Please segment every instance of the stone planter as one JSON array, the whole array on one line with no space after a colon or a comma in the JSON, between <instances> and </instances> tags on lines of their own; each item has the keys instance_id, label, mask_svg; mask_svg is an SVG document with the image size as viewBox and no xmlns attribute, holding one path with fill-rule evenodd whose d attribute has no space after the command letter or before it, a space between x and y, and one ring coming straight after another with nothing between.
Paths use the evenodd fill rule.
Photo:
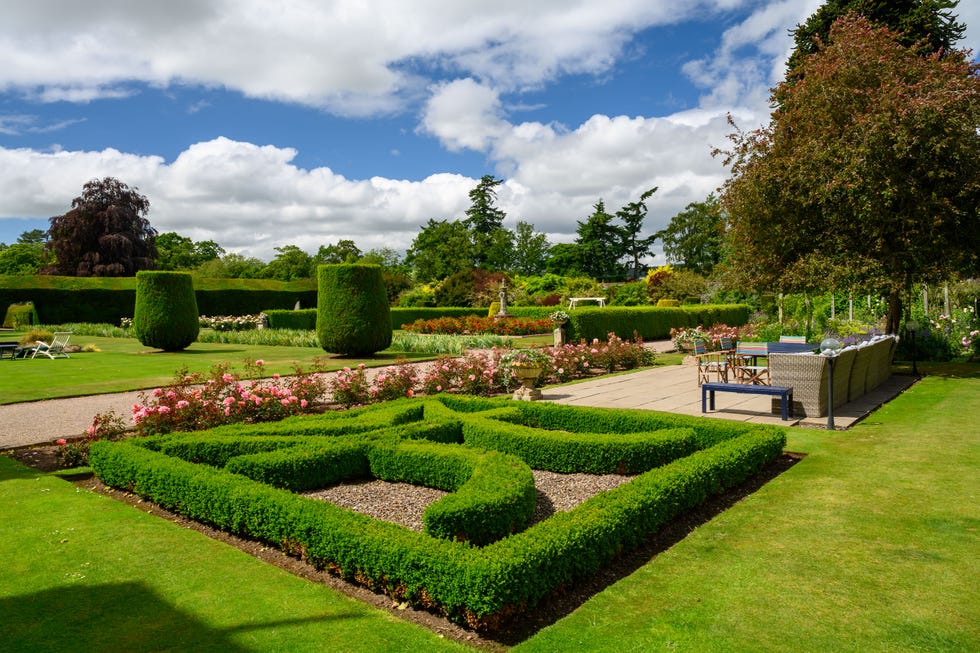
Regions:
<instances>
[{"instance_id":1,"label":"stone planter","mask_svg":"<svg viewBox=\"0 0 980 653\"><path fill-rule=\"evenodd\" d=\"M542 396L540 390L534 387L534 384L542 372L543 368L539 366L512 366L512 369L521 386L512 397L516 400L523 400L530 401L539 400Z\"/></svg>"}]
</instances>

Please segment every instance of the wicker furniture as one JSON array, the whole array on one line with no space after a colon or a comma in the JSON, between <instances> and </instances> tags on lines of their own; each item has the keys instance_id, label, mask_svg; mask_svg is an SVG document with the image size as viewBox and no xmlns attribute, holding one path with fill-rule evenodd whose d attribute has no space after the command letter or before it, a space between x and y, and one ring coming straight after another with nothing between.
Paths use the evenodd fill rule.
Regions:
<instances>
[{"instance_id":1,"label":"wicker furniture","mask_svg":"<svg viewBox=\"0 0 980 653\"><path fill-rule=\"evenodd\" d=\"M888 378L897 340L895 336L886 336L858 346L843 349L835 361L833 394L835 408L855 400L874 389ZM794 405L798 413L810 417L822 417L827 415L827 386L828 360L819 354L793 354L769 353L771 384L779 386L789 386L794 388ZM774 399L772 407L774 413L778 408Z\"/></svg>"}]
</instances>

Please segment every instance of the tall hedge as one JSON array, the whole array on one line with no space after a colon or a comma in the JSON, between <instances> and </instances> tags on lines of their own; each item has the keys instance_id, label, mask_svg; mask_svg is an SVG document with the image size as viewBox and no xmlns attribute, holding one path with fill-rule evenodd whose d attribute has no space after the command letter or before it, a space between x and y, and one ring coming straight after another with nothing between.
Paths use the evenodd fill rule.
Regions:
<instances>
[{"instance_id":1,"label":"tall hedge","mask_svg":"<svg viewBox=\"0 0 980 653\"><path fill-rule=\"evenodd\" d=\"M380 266L356 264L319 265L318 275L317 337L322 348L327 352L345 355L367 355L389 348L392 336L390 309Z\"/></svg>"},{"instance_id":2,"label":"tall hedge","mask_svg":"<svg viewBox=\"0 0 980 653\"><path fill-rule=\"evenodd\" d=\"M178 351L184 349L196 340L199 330L199 314L191 274L181 272L139 271L136 277L137 282L133 332L143 345L169 351Z\"/></svg>"}]
</instances>

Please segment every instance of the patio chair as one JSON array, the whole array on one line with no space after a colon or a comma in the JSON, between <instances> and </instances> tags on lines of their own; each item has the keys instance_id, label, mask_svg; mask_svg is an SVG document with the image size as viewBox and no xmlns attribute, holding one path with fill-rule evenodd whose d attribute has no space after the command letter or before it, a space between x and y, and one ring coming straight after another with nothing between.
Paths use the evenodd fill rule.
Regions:
<instances>
[{"instance_id":1,"label":"patio chair","mask_svg":"<svg viewBox=\"0 0 980 653\"><path fill-rule=\"evenodd\" d=\"M760 365L760 358L768 358L768 343L762 342L739 342L737 346L733 361L734 374L737 382L746 384L763 385L770 385L769 370L768 365Z\"/></svg>"},{"instance_id":2,"label":"patio chair","mask_svg":"<svg viewBox=\"0 0 980 653\"><path fill-rule=\"evenodd\" d=\"M36 358L39 353L51 359L62 358L69 358L68 353L64 350L71 336L71 332L55 332L50 344L42 341L37 341L31 358Z\"/></svg>"},{"instance_id":3,"label":"patio chair","mask_svg":"<svg viewBox=\"0 0 980 653\"><path fill-rule=\"evenodd\" d=\"M780 335L779 342L784 343L806 343L806 337L802 335Z\"/></svg>"},{"instance_id":4,"label":"patio chair","mask_svg":"<svg viewBox=\"0 0 980 653\"><path fill-rule=\"evenodd\" d=\"M723 351L707 351L705 341L701 340L694 340L694 356L697 362L697 384L699 386L706 382L712 382L712 376L717 377L718 382L728 382L728 371L729 365L728 354Z\"/></svg>"}]
</instances>

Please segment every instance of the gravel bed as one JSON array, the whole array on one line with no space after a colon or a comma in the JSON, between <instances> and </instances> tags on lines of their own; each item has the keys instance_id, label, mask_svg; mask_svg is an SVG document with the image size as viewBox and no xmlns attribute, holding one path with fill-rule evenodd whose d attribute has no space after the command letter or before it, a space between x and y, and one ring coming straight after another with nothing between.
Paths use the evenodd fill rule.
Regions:
<instances>
[{"instance_id":1,"label":"gravel bed","mask_svg":"<svg viewBox=\"0 0 980 653\"><path fill-rule=\"evenodd\" d=\"M423 530L422 516L427 506L448 494L444 491L422 486L378 480L365 480L339 484L316 491L303 493L306 497L328 501L336 505L369 515L373 518L398 524L419 532ZM537 501L532 523L545 519L556 512L568 511L600 492L613 488L630 481L634 477L619 475L563 474L534 470Z\"/></svg>"}]
</instances>

